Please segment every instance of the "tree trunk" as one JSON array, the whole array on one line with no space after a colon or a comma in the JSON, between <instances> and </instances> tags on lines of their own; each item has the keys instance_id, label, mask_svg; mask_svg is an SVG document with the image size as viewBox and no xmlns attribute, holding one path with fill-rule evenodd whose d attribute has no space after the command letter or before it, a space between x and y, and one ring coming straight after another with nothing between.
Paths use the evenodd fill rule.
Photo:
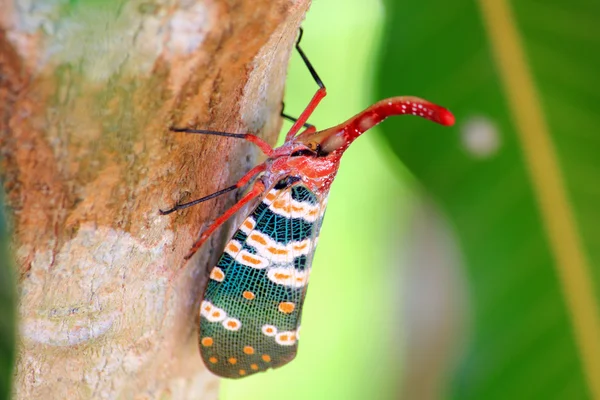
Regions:
<instances>
[{"instance_id":1,"label":"tree trunk","mask_svg":"<svg viewBox=\"0 0 600 400\"><path fill-rule=\"evenodd\" d=\"M13 244L20 275L20 346L15 381L16 399L134 398L215 399L219 381L202 366L197 343L198 306L209 266L217 260L227 232L215 235L188 264L183 258L201 229L235 201L235 195L227 195L168 216L160 216L157 210L212 193L233 183L257 161L257 149L234 139L170 133L169 126L194 127L235 132L254 132L274 144L282 121L279 116L288 61L299 26L311 0L218 0L167 2L129 1L25 2L17 0L0 0L0 145L3 183L14 235Z\"/></svg>"}]
</instances>

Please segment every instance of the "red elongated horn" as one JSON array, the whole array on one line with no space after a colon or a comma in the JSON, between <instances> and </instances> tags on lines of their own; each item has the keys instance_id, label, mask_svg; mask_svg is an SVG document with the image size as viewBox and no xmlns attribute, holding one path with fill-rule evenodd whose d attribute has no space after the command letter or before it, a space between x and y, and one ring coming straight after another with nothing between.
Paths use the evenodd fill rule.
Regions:
<instances>
[{"instance_id":1,"label":"red elongated horn","mask_svg":"<svg viewBox=\"0 0 600 400\"><path fill-rule=\"evenodd\" d=\"M358 137L390 116L401 115L415 115L432 121L445 126L450 126L455 123L455 119L452 113L445 108L420 98L408 96L390 98L379 101L345 122L334 127L312 134L303 134L298 137L299 141L306 142L315 142L321 145L321 150L326 153L330 153L335 151L342 152Z\"/></svg>"},{"instance_id":2,"label":"red elongated horn","mask_svg":"<svg viewBox=\"0 0 600 400\"><path fill-rule=\"evenodd\" d=\"M420 98L409 96L402 96L382 100L374 104L342 125L347 125L348 140L351 141L363 133L381 122L388 117L398 115L412 115L419 116L445 126L452 126L455 122L455 118L451 112L445 108Z\"/></svg>"}]
</instances>

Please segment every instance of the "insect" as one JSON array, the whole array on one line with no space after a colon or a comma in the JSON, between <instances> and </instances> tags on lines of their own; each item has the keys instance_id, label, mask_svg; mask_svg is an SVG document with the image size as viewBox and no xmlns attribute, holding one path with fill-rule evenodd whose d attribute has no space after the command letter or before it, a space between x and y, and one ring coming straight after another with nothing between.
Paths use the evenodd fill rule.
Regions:
<instances>
[{"instance_id":1,"label":"insect","mask_svg":"<svg viewBox=\"0 0 600 400\"><path fill-rule=\"evenodd\" d=\"M312 261L326 207L329 190L344 152L357 137L389 116L407 114L417 115L446 126L454 125L454 116L446 109L416 97L392 97L378 102L342 124L320 131L306 121L326 94L325 86L299 45L302 35L301 30L296 48L319 87L309 104L297 120L281 114L295 121L288 133L282 146L274 148L255 135L172 127L172 131L199 134L208 134L243 139L254 143L267 155L267 160L253 168L234 185L207 196L188 203L178 205L160 213L168 214L243 187L260 174L246 194L202 233L185 258L190 258L216 229L241 208L255 198L260 200L226 245L223 254L210 272L209 280L200 309L200 347L203 361L212 372L225 378L238 378L281 366L291 361L296 355L300 330L301 313L306 293Z\"/></svg>"}]
</instances>

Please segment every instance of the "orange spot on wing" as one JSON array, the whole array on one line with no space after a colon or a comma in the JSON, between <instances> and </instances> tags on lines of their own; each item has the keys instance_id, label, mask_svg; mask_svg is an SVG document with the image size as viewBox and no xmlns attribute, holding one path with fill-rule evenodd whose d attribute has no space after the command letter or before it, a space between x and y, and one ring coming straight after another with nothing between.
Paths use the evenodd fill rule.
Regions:
<instances>
[{"instance_id":1,"label":"orange spot on wing","mask_svg":"<svg viewBox=\"0 0 600 400\"><path fill-rule=\"evenodd\" d=\"M239 369L239 374L243 376L246 375L246 371L242 369L240 371Z\"/></svg>"},{"instance_id":2,"label":"orange spot on wing","mask_svg":"<svg viewBox=\"0 0 600 400\"><path fill-rule=\"evenodd\" d=\"M253 234L249 237L253 240L261 244L262 245L266 245L267 243L265 239L261 236L257 234Z\"/></svg>"},{"instance_id":3,"label":"orange spot on wing","mask_svg":"<svg viewBox=\"0 0 600 400\"><path fill-rule=\"evenodd\" d=\"M290 276L289 274L279 273L275 273L274 276L277 280L285 280L290 278Z\"/></svg>"},{"instance_id":4,"label":"orange spot on wing","mask_svg":"<svg viewBox=\"0 0 600 400\"><path fill-rule=\"evenodd\" d=\"M271 361L271 357L269 355L265 354L263 354L261 358L262 358L262 360L266 362L270 362Z\"/></svg>"},{"instance_id":5,"label":"orange spot on wing","mask_svg":"<svg viewBox=\"0 0 600 400\"><path fill-rule=\"evenodd\" d=\"M270 253L278 255L284 255L288 253L289 251L285 249L279 249L272 247L267 248L267 249Z\"/></svg>"},{"instance_id":6,"label":"orange spot on wing","mask_svg":"<svg viewBox=\"0 0 600 400\"><path fill-rule=\"evenodd\" d=\"M294 244L293 249L299 251L305 249L308 245L308 243L305 243L301 245L295 245Z\"/></svg>"},{"instance_id":7,"label":"orange spot on wing","mask_svg":"<svg viewBox=\"0 0 600 400\"><path fill-rule=\"evenodd\" d=\"M238 252L240 249L235 243L231 242L227 244L227 249L232 252Z\"/></svg>"},{"instance_id":8,"label":"orange spot on wing","mask_svg":"<svg viewBox=\"0 0 600 400\"><path fill-rule=\"evenodd\" d=\"M279 311L285 313L285 314L289 314L293 312L295 308L295 304L291 302L281 302L278 307Z\"/></svg>"},{"instance_id":9,"label":"orange spot on wing","mask_svg":"<svg viewBox=\"0 0 600 400\"><path fill-rule=\"evenodd\" d=\"M206 347L212 346L213 342L213 338L209 337L205 337L201 339L201 344Z\"/></svg>"},{"instance_id":10,"label":"orange spot on wing","mask_svg":"<svg viewBox=\"0 0 600 400\"><path fill-rule=\"evenodd\" d=\"M251 364L250 367L251 369L256 371L257 369L258 371L258 365L256 364Z\"/></svg>"},{"instance_id":11,"label":"orange spot on wing","mask_svg":"<svg viewBox=\"0 0 600 400\"><path fill-rule=\"evenodd\" d=\"M220 317L221 315L222 314L218 311L214 311L212 314L213 317L216 318Z\"/></svg>"},{"instance_id":12,"label":"orange spot on wing","mask_svg":"<svg viewBox=\"0 0 600 400\"><path fill-rule=\"evenodd\" d=\"M217 267L214 267L211 272L210 274L210 278L214 280L221 281L225 278L225 276L223 272Z\"/></svg>"},{"instance_id":13,"label":"orange spot on wing","mask_svg":"<svg viewBox=\"0 0 600 400\"><path fill-rule=\"evenodd\" d=\"M255 297L254 293L253 293L249 291L244 291L243 293L243 297L248 300L253 300Z\"/></svg>"},{"instance_id":14,"label":"orange spot on wing","mask_svg":"<svg viewBox=\"0 0 600 400\"><path fill-rule=\"evenodd\" d=\"M209 363L210 362L214 364L218 362L216 361L218 361L216 357L210 357L209 359Z\"/></svg>"},{"instance_id":15,"label":"orange spot on wing","mask_svg":"<svg viewBox=\"0 0 600 400\"><path fill-rule=\"evenodd\" d=\"M237 363L237 359L232 357L228 359L228 362L233 365L235 365Z\"/></svg>"},{"instance_id":16,"label":"orange spot on wing","mask_svg":"<svg viewBox=\"0 0 600 400\"><path fill-rule=\"evenodd\" d=\"M288 341L289 339L288 335L286 334L282 335L280 337L281 342L282 341Z\"/></svg>"},{"instance_id":17,"label":"orange spot on wing","mask_svg":"<svg viewBox=\"0 0 600 400\"><path fill-rule=\"evenodd\" d=\"M265 197L268 201L272 201L276 198L276 194L269 192Z\"/></svg>"},{"instance_id":18,"label":"orange spot on wing","mask_svg":"<svg viewBox=\"0 0 600 400\"><path fill-rule=\"evenodd\" d=\"M274 329L270 327L269 327L264 330L268 333L269 333L269 334L274 332Z\"/></svg>"},{"instance_id":19,"label":"orange spot on wing","mask_svg":"<svg viewBox=\"0 0 600 400\"><path fill-rule=\"evenodd\" d=\"M230 328L235 328L239 325L238 324L237 322L233 320L229 320L228 322L227 320L227 326L232 327Z\"/></svg>"},{"instance_id":20,"label":"orange spot on wing","mask_svg":"<svg viewBox=\"0 0 600 400\"><path fill-rule=\"evenodd\" d=\"M244 353L248 355L250 355L254 354L254 350L253 347L249 346L245 346L243 350Z\"/></svg>"},{"instance_id":21,"label":"orange spot on wing","mask_svg":"<svg viewBox=\"0 0 600 400\"><path fill-rule=\"evenodd\" d=\"M287 213L289 213L291 210L291 205L285 200L276 200L272 205L273 208L281 210Z\"/></svg>"},{"instance_id":22,"label":"orange spot on wing","mask_svg":"<svg viewBox=\"0 0 600 400\"><path fill-rule=\"evenodd\" d=\"M253 225L251 221L247 220L246 219L243 223L244 226L249 229L253 229Z\"/></svg>"},{"instance_id":23,"label":"orange spot on wing","mask_svg":"<svg viewBox=\"0 0 600 400\"><path fill-rule=\"evenodd\" d=\"M250 255L245 254L242 256L242 260L254 265L258 265L262 263L261 262L260 260L250 256Z\"/></svg>"}]
</instances>

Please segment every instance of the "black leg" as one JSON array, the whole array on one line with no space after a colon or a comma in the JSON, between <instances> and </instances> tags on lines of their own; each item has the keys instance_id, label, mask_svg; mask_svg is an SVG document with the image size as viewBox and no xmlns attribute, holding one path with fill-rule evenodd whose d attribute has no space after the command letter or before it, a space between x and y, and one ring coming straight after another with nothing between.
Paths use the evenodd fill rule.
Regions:
<instances>
[{"instance_id":1,"label":"black leg","mask_svg":"<svg viewBox=\"0 0 600 400\"><path fill-rule=\"evenodd\" d=\"M316 71L301 48L300 44L303 34L303 29L299 27L299 35L298 39L296 43L296 48L301 57L312 76L315 81L320 88L326 88L323 82L318 75Z\"/></svg>"},{"instance_id":2,"label":"black leg","mask_svg":"<svg viewBox=\"0 0 600 400\"><path fill-rule=\"evenodd\" d=\"M229 187L216 192L212 194L190 202L182 204L177 204L172 208L168 210L162 211L164 210L159 210L160 215L166 215L176 211L190 207L197 204L214 198L238 188L237 184Z\"/></svg>"},{"instance_id":3,"label":"black leg","mask_svg":"<svg viewBox=\"0 0 600 400\"><path fill-rule=\"evenodd\" d=\"M246 139L248 135L246 134L231 133L227 132L208 130L197 129L185 128L180 128L170 127L169 129L174 132L180 132L196 134L204 134L220 136L236 138Z\"/></svg>"}]
</instances>

